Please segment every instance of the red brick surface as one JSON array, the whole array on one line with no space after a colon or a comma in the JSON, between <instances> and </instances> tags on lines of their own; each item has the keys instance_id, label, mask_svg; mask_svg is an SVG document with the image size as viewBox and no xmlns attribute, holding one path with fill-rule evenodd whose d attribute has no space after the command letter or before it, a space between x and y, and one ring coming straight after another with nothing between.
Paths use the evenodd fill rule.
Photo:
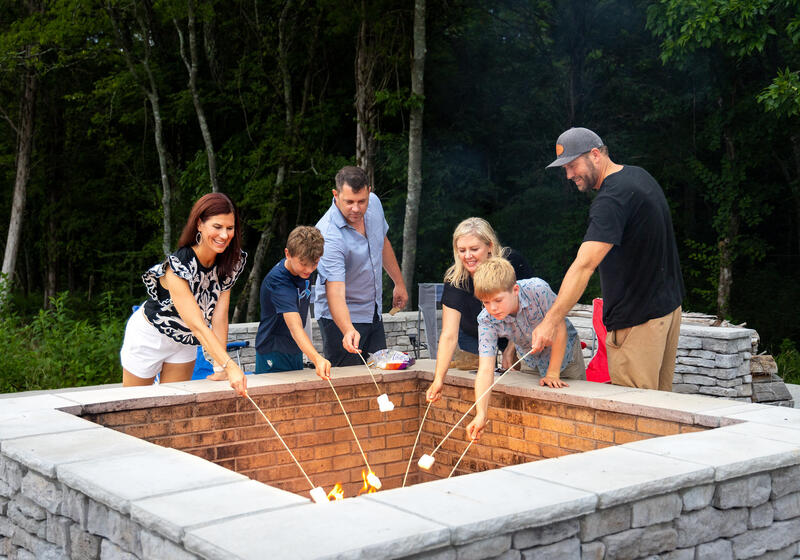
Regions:
<instances>
[{"instance_id":1,"label":"red brick surface","mask_svg":"<svg viewBox=\"0 0 800 560\"><path fill-rule=\"evenodd\" d=\"M166 447L183 450L270 485L307 496L310 485L272 430L247 399L230 399L85 415L87 419ZM520 396L518 388L514 396L495 389L488 414L489 422L480 441L472 445L454 473L458 475L606 447L647 438L701 430L705 427ZM314 484L330 490L337 481L344 486L345 496L354 496L363 490L362 472L367 466L336 398L328 385L299 383L295 392L277 392L253 397L281 435ZM425 408L424 393L430 383L423 374L417 377L379 383L379 391L388 393L396 408L388 414L379 412L376 399L378 392L369 377L356 384L345 378L336 389L373 471L381 478L384 489L401 486ZM407 485L447 477L467 445L465 426L473 418L471 411L435 453L435 464L429 472L418 469L415 461L424 453L431 453L473 403L474 391L461 378L443 386L443 399L431 406L411 464Z\"/></svg>"}]
</instances>

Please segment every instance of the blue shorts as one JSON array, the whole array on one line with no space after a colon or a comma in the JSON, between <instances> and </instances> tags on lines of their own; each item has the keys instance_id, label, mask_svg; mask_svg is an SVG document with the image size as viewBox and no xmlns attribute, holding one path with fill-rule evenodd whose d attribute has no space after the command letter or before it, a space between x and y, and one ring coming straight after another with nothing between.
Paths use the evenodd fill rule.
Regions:
<instances>
[{"instance_id":1,"label":"blue shorts","mask_svg":"<svg viewBox=\"0 0 800 560\"><path fill-rule=\"evenodd\" d=\"M256 353L255 374L289 371L302 370L303 366L302 353L294 354L290 354L279 352L271 352L264 354Z\"/></svg>"}]
</instances>

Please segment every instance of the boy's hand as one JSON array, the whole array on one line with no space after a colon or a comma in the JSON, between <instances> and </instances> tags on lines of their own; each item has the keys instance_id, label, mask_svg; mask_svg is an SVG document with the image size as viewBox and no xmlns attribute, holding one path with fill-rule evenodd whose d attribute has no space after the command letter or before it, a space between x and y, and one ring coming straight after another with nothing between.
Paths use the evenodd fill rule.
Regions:
<instances>
[{"instance_id":1,"label":"boy's hand","mask_svg":"<svg viewBox=\"0 0 800 560\"><path fill-rule=\"evenodd\" d=\"M351 353L360 353L358 348L360 341L360 333L354 328L350 328L343 336L342 344L345 350Z\"/></svg>"},{"instance_id":2,"label":"boy's hand","mask_svg":"<svg viewBox=\"0 0 800 560\"><path fill-rule=\"evenodd\" d=\"M548 375L541 378L540 381L540 386L547 386L553 388L559 388L568 387L569 385L557 376Z\"/></svg>"},{"instance_id":3,"label":"boy's hand","mask_svg":"<svg viewBox=\"0 0 800 560\"><path fill-rule=\"evenodd\" d=\"M486 417L480 414L476 414L475 418L469 423L466 429L468 435L470 439L475 441L479 440L485 426L486 426Z\"/></svg>"},{"instance_id":4,"label":"boy's hand","mask_svg":"<svg viewBox=\"0 0 800 560\"><path fill-rule=\"evenodd\" d=\"M434 379L428 390L426 394L426 398L427 402L434 402L438 401L441 397L442 393L443 381L438 379Z\"/></svg>"},{"instance_id":5,"label":"boy's hand","mask_svg":"<svg viewBox=\"0 0 800 560\"><path fill-rule=\"evenodd\" d=\"M314 362L316 373L320 378L326 380L330 379L331 363L326 359L320 355Z\"/></svg>"}]
</instances>

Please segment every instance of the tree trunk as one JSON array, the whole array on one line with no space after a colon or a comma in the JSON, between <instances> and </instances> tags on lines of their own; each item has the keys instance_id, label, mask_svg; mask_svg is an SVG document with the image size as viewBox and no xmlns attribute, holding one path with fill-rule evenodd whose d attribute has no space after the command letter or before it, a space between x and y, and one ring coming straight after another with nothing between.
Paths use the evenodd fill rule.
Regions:
<instances>
[{"instance_id":1,"label":"tree trunk","mask_svg":"<svg viewBox=\"0 0 800 560\"><path fill-rule=\"evenodd\" d=\"M374 106L375 93L373 80L377 56L373 45L371 45L368 36L368 30L366 0L362 0L361 16L356 53L355 76L356 87L355 104L357 122L356 135L356 165L364 169L370 186L374 186L374 159L377 143L375 136L377 125L377 117Z\"/></svg>"},{"instance_id":2,"label":"tree trunk","mask_svg":"<svg viewBox=\"0 0 800 560\"><path fill-rule=\"evenodd\" d=\"M197 87L198 61L197 42L193 0L188 0L188 26L189 48L189 59L185 54L183 33L176 19L174 23L178 33L180 46L180 54L189 75L189 85L198 121L205 147L207 157L210 181L213 192L219 192L215 154L212 139Z\"/></svg>"},{"instance_id":3,"label":"tree trunk","mask_svg":"<svg viewBox=\"0 0 800 560\"><path fill-rule=\"evenodd\" d=\"M47 240L45 253L47 260L45 269L46 271L44 292L43 295L43 308L46 309L50 308L50 299L55 297L57 289L57 259L58 253L57 244L56 220L54 215L57 203L54 188L51 188L49 194L49 202L50 210L47 223Z\"/></svg>"},{"instance_id":4,"label":"tree trunk","mask_svg":"<svg viewBox=\"0 0 800 560\"><path fill-rule=\"evenodd\" d=\"M403 234L402 275L407 288L412 294L416 256L418 219L422 182L422 143L424 88L424 66L426 50L425 25L426 0L415 0L414 31L414 51L411 74L412 106L410 114L408 160L407 194Z\"/></svg>"},{"instance_id":5,"label":"tree trunk","mask_svg":"<svg viewBox=\"0 0 800 560\"><path fill-rule=\"evenodd\" d=\"M727 235L718 243L719 251L719 272L717 294L717 316L721 319L728 319L730 316L730 299L731 289L733 282L733 265L735 258L735 246L739 228L739 220L738 215L732 212L729 219Z\"/></svg>"},{"instance_id":6,"label":"tree trunk","mask_svg":"<svg viewBox=\"0 0 800 560\"><path fill-rule=\"evenodd\" d=\"M16 172L11 214L0 280L0 309L10 295L22 231L22 224L25 207L27 186L30 174L32 147L33 149L35 110L38 86L38 78L31 68L25 75L23 79L21 104L17 138Z\"/></svg>"}]
</instances>

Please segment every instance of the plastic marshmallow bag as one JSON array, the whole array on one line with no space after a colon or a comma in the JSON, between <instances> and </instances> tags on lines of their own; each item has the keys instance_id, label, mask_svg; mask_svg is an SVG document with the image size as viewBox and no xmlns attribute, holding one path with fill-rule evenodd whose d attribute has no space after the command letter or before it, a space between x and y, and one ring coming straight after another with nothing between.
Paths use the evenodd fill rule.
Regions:
<instances>
[{"instance_id":1,"label":"plastic marshmallow bag","mask_svg":"<svg viewBox=\"0 0 800 560\"><path fill-rule=\"evenodd\" d=\"M386 370L400 370L405 369L416 362L412 357L402 351L389 349L382 349L370 355L368 363L372 366Z\"/></svg>"}]
</instances>

